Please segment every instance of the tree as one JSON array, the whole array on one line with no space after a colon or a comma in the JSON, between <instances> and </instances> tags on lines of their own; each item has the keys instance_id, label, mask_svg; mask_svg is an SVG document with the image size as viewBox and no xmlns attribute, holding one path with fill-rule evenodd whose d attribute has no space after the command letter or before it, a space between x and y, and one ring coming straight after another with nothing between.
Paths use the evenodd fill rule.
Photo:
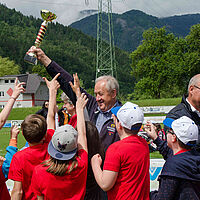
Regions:
<instances>
[{"instance_id":1,"label":"tree","mask_svg":"<svg viewBox=\"0 0 200 200\"><path fill-rule=\"evenodd\" d=\"M148 30L143 33L143 41L141 45L131 54L132 62L133 73L136 78L137 83L136 83L134 92L136 98L160 98L163 90L165 90L166 84L165 84L167 79L170 74L169 67L169 61L168 50L170 47L176 40L175 36L172 34L167 34L165 27L158 29L159 28L152 29L152 28Z\"/></svg>"},{"instance_id":2,"label":"tree","mask_svg":"<svg viewBox=\"0 0 200 200\"><path fill-rule=\"evenodd\" d=\"M49 81L51 78L49 74L48 74L44 66L39 64L38 65L34 65L32 69L32 73L33 73L37 74L42 77L46 77Z\"/></svg>"},{"instance_id":3,"label":"tree","mask_svg":"<svg viewBox=\"0 0 200 200\"><path fill-rule=\"evenodd\" d=\"M189 77L191 77L198 73L199 73L200 65L200 24L198 24L191 27L191 29L190 34L185 38L187 46L187 51L185 54L185 58L186 64L188 68L187 74L188 72Z\"/></svg>"},{"instance_id":4,"label":"tree","mask_svg":"<svg viewBox=\"0 0 200 200\"><path fill-rule=\"evenodd\" d=\"M15 75L20 73L20 67L17 65L16 65L14 61L9 60L9 58L2 58L0 55L0 75L1 77L7 75Z\"/></svg>"}]
</instances>

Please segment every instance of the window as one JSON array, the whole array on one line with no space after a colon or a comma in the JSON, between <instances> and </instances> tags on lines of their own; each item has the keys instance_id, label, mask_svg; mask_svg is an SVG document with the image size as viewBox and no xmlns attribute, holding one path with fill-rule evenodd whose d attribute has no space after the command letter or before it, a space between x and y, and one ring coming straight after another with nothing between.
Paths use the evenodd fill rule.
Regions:
<instances>
[{"instance_id":1,"label":"window","mask_svg":"<svg viewBox=\"0 0 200 200\"><path fill-rule=\"evenodd\" d=\"M4 96L4 92L2 91L0 91L0 96Z\"/></svg>"},{"instance_id":2,"label":"window","mask_svg":"<svg viewBox=\"0 0 200 200\"><path fill-rule=\"evenodd\" d=\"M10 80L11 83L14 83L16 81L14 80Z\"/></svg>"},{"instance_id":3,"label":"window","mask_svg":"<svg viewBox=\"0 0 200 200\"><path fill-rule=\"evenodd\" d=\"M5 80L5 83L9 83L9 80Z\"/></svg>"}]
</instances>

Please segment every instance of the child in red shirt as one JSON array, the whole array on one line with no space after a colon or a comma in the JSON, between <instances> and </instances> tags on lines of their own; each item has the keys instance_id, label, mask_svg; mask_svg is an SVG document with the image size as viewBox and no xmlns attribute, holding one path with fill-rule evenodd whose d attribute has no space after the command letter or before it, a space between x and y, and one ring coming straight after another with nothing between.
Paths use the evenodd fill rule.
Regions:
<instances>
[{"instance_id":1,"label":"child in red shirt","mask_svg":"<svg viewBox=\"0 0 200 200\"><path fill-rule=\"evenodd\" d=\"M149 172L149 151L147 143L144 139L137 135L137 134L140 129L144 119L143 113L137 105L130 102L128 102L121 107L115 107L111 109L113 119L118 133L120 137L120 141L118 141L109 146L106 152L106 155L102 171L101 166L102 161L101 156L97 154L93 156L91 161L94 174L96 180L100 187L105 191L107 191L108 199L111 200L137 200L135 199L148 200L149 198L150 183Z\"/></svg>"},{"instance_id":2,"label":"child in red shirt","mask_svg":"<svg viewBox=\"0 0 200 200\"><path fill-rule=\"evenodd\" d=\"M28 143L29 143L29 147L23 150L16 153L13 157L11 164L8 178L14 180L14 187L11 194L11 199L29 199L29 200L37 198L32 191L31 186L30 188L32 174L34 167L39 164L44 160L48 158L47 148L52 136L54 132L55 124L54 109L56 105L56 96L57 90L60 85L56 80L59 75L58 73L51 82L45 79L47 85L49 89L49 108L47 118L47 124L45 118L39 115L35 114L27 116L23 122L21 126L23 135Z\"/></svg>"},{"instance_id":3,"label":"child in red shirt","mask_svg":"<svg viewBox=\"0 0 200 200\"><path fill-rule=\"evenodd\" d=\"M79 200L84 199L85 192L86 188L87 170L88 164L88 153L87 144L85 123L83 111L85 106L87 102L85 94L80 95L80 90L79 93L76 105L77 117L77 128L78 132L70 125L67 124L63 126L57 128L53 137L51 141L48 146L48 151L50 158L35 168L33 173L31 185L35 194L38 196L38 199L60 200L61 199Z\"/></svg>"}]
</instances>

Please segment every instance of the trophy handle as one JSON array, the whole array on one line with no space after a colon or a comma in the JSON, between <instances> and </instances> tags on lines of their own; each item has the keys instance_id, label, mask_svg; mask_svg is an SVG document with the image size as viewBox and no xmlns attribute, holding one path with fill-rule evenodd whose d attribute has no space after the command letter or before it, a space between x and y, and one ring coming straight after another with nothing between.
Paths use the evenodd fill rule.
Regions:
<instances>
[{"instance_id":1,"label":"trophy handle","mask_svg":"<svg viewBox=\"0 0 200 200\"><path fill-rule=\"evenodd\" d=\"M45 21L42 23L36 38L35 42L35 46L38 47L39 47L43 39L47 29L48 24L49 20L50 22L54 19L56 19L56 15L52 13L49 11L45 10L41 10L41 15L42 17ZM37 58L35 54L31 52L32 53L26 53L26 54L24 58L25 61L31 64L37 65Z\"/></svg>"},{"instance_id":2,"label":"trophy handle","mask_svg":"<svg viewBox=\"0 0 200 200\"><path fill-rule=\"evenodd\" d=\"M36 39L35 42L35 46L38 47L39 47L43 39L47 29L48 23L49 22L45 21L41 24L41 26Z\"/></svg>"}]
</instances>

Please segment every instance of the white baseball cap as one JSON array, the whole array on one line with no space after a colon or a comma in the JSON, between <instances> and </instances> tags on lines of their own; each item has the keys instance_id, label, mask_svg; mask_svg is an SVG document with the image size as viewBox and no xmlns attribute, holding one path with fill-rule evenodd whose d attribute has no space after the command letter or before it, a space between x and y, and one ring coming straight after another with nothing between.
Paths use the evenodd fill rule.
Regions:
<instances>
[{"instance_id":1,"label":"white baseball cap","mask_svg":"<svg viewBox=\"0 0 200 200\"><path fill-rule=\"evenodd\" d=\"M198 141L198 139L199 131L197 126L193 120L186 116L183 116L175 120L170 118L166 118L163 122L163 124L171 128L172 128L178 139L182 142L187 145L191 145L189 143L194 141Z\"/></svg>"},{"instance_id":2,"label":"white baseball cap","mask_svg":"<svg viewBox=\"0 0 200 200\"><path fill-rule=\"evenodd\" d=\"M139 107L139 106L130 102L126 102L123 106L120 107L120 106L112 108L111 111L117 118L121 124L122 126L122 127L126 128L130 130L137 130L132 127L136 124L141 123L143 123L144 119L144 115L142 110Z\"/></svg>"},{"instance_id":3,"label":"white baseball cap","mask_svg":"<svg viewBox=\"0 0 200 200\"><path fill-rule=\"evenodd\" d=\"M56 129L54 134L48 146L48 152L50 155L52 157L59 160L69 160L72 158L73 158L77 151L77 143L78 133L71 125L67 124L62 126L61 126Z\"/></svg>"}]
</instances>

